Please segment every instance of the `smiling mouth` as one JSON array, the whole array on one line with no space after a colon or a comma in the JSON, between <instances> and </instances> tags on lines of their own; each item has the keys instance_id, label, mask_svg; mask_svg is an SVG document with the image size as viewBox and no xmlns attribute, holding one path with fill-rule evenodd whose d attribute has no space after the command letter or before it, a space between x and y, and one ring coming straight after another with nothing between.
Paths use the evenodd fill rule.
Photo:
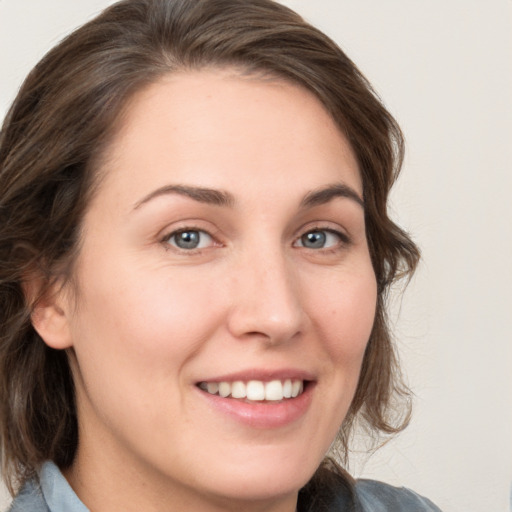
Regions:
<instances>
[{"instance_id":1,"label":"smiling mouth","mask_svg":"<svg viewBox=\"0 0 512 512\"><path fill-rule=\"evenodd\" d=\"M272 380L267 382L257 380L226 382L228 381L214 382L202 382L198 383L198 387L207 393L225 398L242 399L249 401L256 401L260 402L264 401L277 402L295 398L302 394L307 385L307 381L296 379L286 379L284 380Z\"/></svg>"}]
</instances>

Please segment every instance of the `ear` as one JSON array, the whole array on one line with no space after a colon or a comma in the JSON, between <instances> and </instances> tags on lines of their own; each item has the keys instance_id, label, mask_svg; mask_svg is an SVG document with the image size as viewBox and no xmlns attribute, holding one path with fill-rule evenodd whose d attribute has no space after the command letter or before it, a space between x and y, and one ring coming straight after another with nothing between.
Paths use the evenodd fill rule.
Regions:
<instances>
[{"instance_id":1,"label":"ear","mask_svg":"<svg viewBox=\"0 0 512 512\"><path fill-rule=\"evenodd\" d=\"M71 302L66 292L61 285L57 284L45 292L43 296L36 298L40 292L41 288L38 283L33 280L24 286L27 298L35 299L35 303L32 309L31 317L31 321L34 328L48 346L55 349L64 349L72 347L72 339L69 319L70 321Z\"/></svg>"}]
</instances>

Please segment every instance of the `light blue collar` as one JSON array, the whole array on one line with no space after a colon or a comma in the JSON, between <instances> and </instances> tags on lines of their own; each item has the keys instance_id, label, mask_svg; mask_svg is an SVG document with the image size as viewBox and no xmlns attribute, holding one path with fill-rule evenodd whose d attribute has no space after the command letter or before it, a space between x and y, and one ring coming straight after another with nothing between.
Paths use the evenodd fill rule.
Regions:
<instances>
[{"instance_id":1,"label":"light blue collar","mask_svg":"<svg viewBox=\"0 0 512 512\"><path fill-rule=\"evenodd\" d=\"M46 502L51 512L90 512L79 499L57 466L52 461L48 461L43 464L39 475L41 488Z\"/></svg>"}]
</instances>

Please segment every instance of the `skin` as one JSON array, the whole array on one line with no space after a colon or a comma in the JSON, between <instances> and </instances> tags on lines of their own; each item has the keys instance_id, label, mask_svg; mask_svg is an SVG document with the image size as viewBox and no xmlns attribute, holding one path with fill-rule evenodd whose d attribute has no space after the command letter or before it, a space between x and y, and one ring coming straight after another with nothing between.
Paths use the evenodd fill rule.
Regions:
<instances>
[{"instance_id":1,"label":"skin","mask_svg":"<svg viewBox=\"0 0 512 512\"><path fill-rule=\"evenodd\" d=\"M74 271L74 288L68 285L37 309L32 322L50 347L69 350L76 388L80 438L76 459L65 475L82 501L92 510L158 511L191 510L201 511L236 510L295 511L298 491L315 471L332 442L352 400L375 313L376 285L365 234L364 209L355 198L335 193L301 206L312 193L336 183L362 198L362 185L355 157L347 141L317 99L304 89L286 82L239 76L234 70L205 70L167 75L133 97L100 171L101 182L84 218L82 246ZM314 377L310 403L300 418L277 428L259 428L245 424L214 408L196 383L237 371L284 368L303 371ZM160 190L169 186L201 187L229 194L230 204L210 204L186 194ZM202 238L199 249L179 249L172 234L184 229L196 230ZM324 247L307 246L306 232L327 236Z\"/></svg>"}]
</instances>

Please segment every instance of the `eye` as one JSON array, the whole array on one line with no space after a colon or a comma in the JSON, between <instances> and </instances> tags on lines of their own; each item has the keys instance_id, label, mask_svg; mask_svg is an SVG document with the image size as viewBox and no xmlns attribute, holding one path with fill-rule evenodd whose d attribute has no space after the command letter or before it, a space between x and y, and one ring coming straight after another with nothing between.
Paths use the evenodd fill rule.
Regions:
<instances>
[{"instance_id":1,"label":"eye","mask_svg":"<svg viewBox=\"0 0 512 512\"><path fill-rule=\"evenodd\" d=\"M213 239L209 234L202 230L192 229L183 229L172 233L164 240L169 244L181 250L190 250L207 248L213 244Z\"/></svg>"},{"instance_id":2,"label":"eye","mask_svg":"<svg viewBox=\"0 0 512 512\"><path fill-rule=\"evenodd\" d=\"M296 246L303 247L310 249L322 249L335 247L342 242L346 242L346 237L340 233L332 230L320 229L316 230L313 230L303 234L295 243Z\"/></svg>"}]
</instances>

